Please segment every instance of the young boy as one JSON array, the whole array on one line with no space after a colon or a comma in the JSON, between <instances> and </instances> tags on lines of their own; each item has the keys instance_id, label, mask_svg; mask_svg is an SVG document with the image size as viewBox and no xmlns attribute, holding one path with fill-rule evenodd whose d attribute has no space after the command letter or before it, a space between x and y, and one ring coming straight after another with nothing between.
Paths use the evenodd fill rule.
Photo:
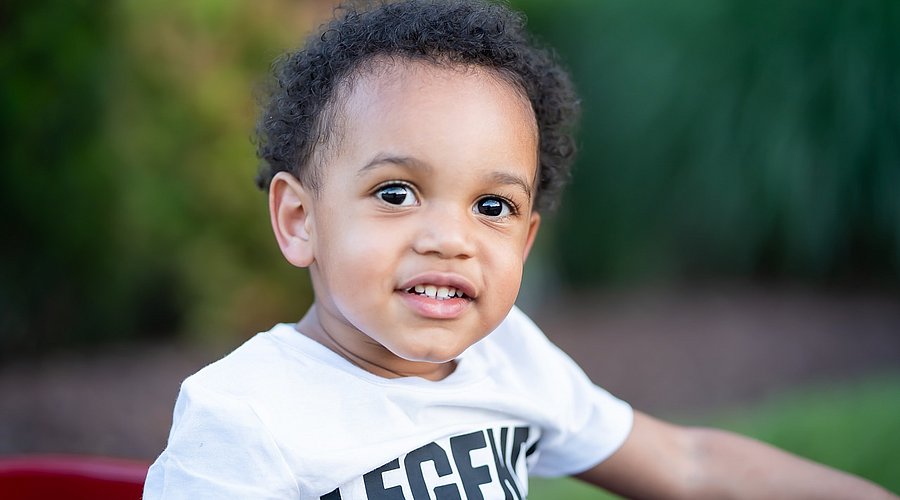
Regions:
<instances>
[{"instance_id":1,"label":"young boy","mask_svg":"<svg viewBox=\"0 0 900 500\"><path fill-rule=\"evenodd\" d=\"M672 498L769 497L891 498L890 494L863 480L804 461L757 442L722 432L676 427L639 413L595 385L514 306L525 260L540 226L540 212L552 206L566 178L573 151L570 128L578 106L567 77L547 52L534 47L524 32L522 19L501 6L467 1L409 1L386 4L368 11L346 10L301 50L282 60L271 100L260 121L261 185L268 189L271 223L282 253L291 264L309 269L316 300L297 325L280 324L183 382L167 448L149 470L144 498L461 499L526 497L529 474L572 475L627 496Z\"/></svg>"}]
</instances>

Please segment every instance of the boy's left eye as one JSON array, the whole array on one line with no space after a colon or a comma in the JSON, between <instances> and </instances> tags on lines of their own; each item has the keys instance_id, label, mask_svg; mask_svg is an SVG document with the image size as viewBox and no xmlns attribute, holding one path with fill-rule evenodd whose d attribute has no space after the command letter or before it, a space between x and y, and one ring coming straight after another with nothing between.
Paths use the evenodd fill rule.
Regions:
<instances>
[{"instance_id":1,"label":"boy's left eye","mask_svg":"<svg viewBox=\"0 0 900 500\"><path fill-rule=\"evenodd\" d=\"M375 194L381 200L393 205L402 206L409 206L416 205L418 201L413 191L409 186L402 184L391 184L378 189Z\"/></svg>"},{"instance_id":2,"label":"boy's left eye","mask_svg":"<svg viewBox=\"0 0 900 500\"><path fill-rule=\"evenodd\" d=\"M514 213L510 203L501 198L493 197L487 197L478 201L475 206L474 209L477 213L491 217L506 217Z\"/></svg>"}]
</instances>

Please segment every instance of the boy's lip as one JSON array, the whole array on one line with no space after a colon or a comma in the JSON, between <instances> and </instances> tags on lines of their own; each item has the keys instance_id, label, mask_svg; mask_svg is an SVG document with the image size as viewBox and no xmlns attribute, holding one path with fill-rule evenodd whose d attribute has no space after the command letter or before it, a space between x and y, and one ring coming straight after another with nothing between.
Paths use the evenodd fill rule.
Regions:
<instances>
[{"instance_id":1,"label":"boy's lip","mask_svg":"<svg viewBox=\"0 0 900 500\"><path fill-rule=\"evenodd\" d=\"M414 276L402 284L399 289L405 291L417 285L428 285L452 287L462 292L470 299L475 299L477 296L476 288L472 282L460 275L454 273L432 272L426 272Z\"/></svg>"}]
</instances>

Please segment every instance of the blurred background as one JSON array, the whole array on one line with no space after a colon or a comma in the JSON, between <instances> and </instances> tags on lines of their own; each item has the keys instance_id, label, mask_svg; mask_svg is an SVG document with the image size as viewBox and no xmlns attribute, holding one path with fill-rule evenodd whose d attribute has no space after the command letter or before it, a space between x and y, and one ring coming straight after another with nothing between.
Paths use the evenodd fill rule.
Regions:
<instances>
[{"instance_id":1,"label":"blurred background","mask_svg":"<svg viewBox=\"0 0 900 500\"><path fill-rule=\"evenodd\" d=\"M520 304L601 385L643 410L682 422L730 427L900 489L900 263L900 3L891 1L726 0L682 2L606 0L517 0L538 38L556 48L571 71L584 103L579 160L562 208L548 220L528 267ZM51 0L0 4L0 208L4 214L0 250L0 454L43 452L93 453L151 460L163 449L180 380L275 322L298 320L312 298L306 275L283 262L270 233L265 196L254 188L256 96L274 58L301 43L307 32L331 15L331 0L193 0ZM536 483L533 497L558 495L594 497L568 483Z\"/></svg>"}]
</instances>

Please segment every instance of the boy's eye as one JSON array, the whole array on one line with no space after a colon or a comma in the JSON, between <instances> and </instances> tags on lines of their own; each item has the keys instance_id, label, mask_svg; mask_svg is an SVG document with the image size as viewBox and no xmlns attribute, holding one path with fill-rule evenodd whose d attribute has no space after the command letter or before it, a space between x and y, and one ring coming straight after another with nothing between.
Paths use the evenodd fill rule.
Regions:
<instances>
[{"instance_id":1,"label":"boy's eye","mask_svg":"<svg viewBox=\"0 0 900 500\"><path fill-rule=\"evenodd\" d=\"M393 184L382 187L375 193L380 199L392 205L405 206L411 206L417 204L418 200L410 187L402 184Z\"/></svg>"},{"instance_id":2,"label":"boy's eye","mask_svg":"<svg viewBox=\"0 0 900 500\"><path fill-rule=\"evenodd\" d=\"M481 199L477 202L474 208L479 214L491 217L505 217L514 213L509 203L501 198L493 197L489 197Z\"/></svg>"}]
</instances>

